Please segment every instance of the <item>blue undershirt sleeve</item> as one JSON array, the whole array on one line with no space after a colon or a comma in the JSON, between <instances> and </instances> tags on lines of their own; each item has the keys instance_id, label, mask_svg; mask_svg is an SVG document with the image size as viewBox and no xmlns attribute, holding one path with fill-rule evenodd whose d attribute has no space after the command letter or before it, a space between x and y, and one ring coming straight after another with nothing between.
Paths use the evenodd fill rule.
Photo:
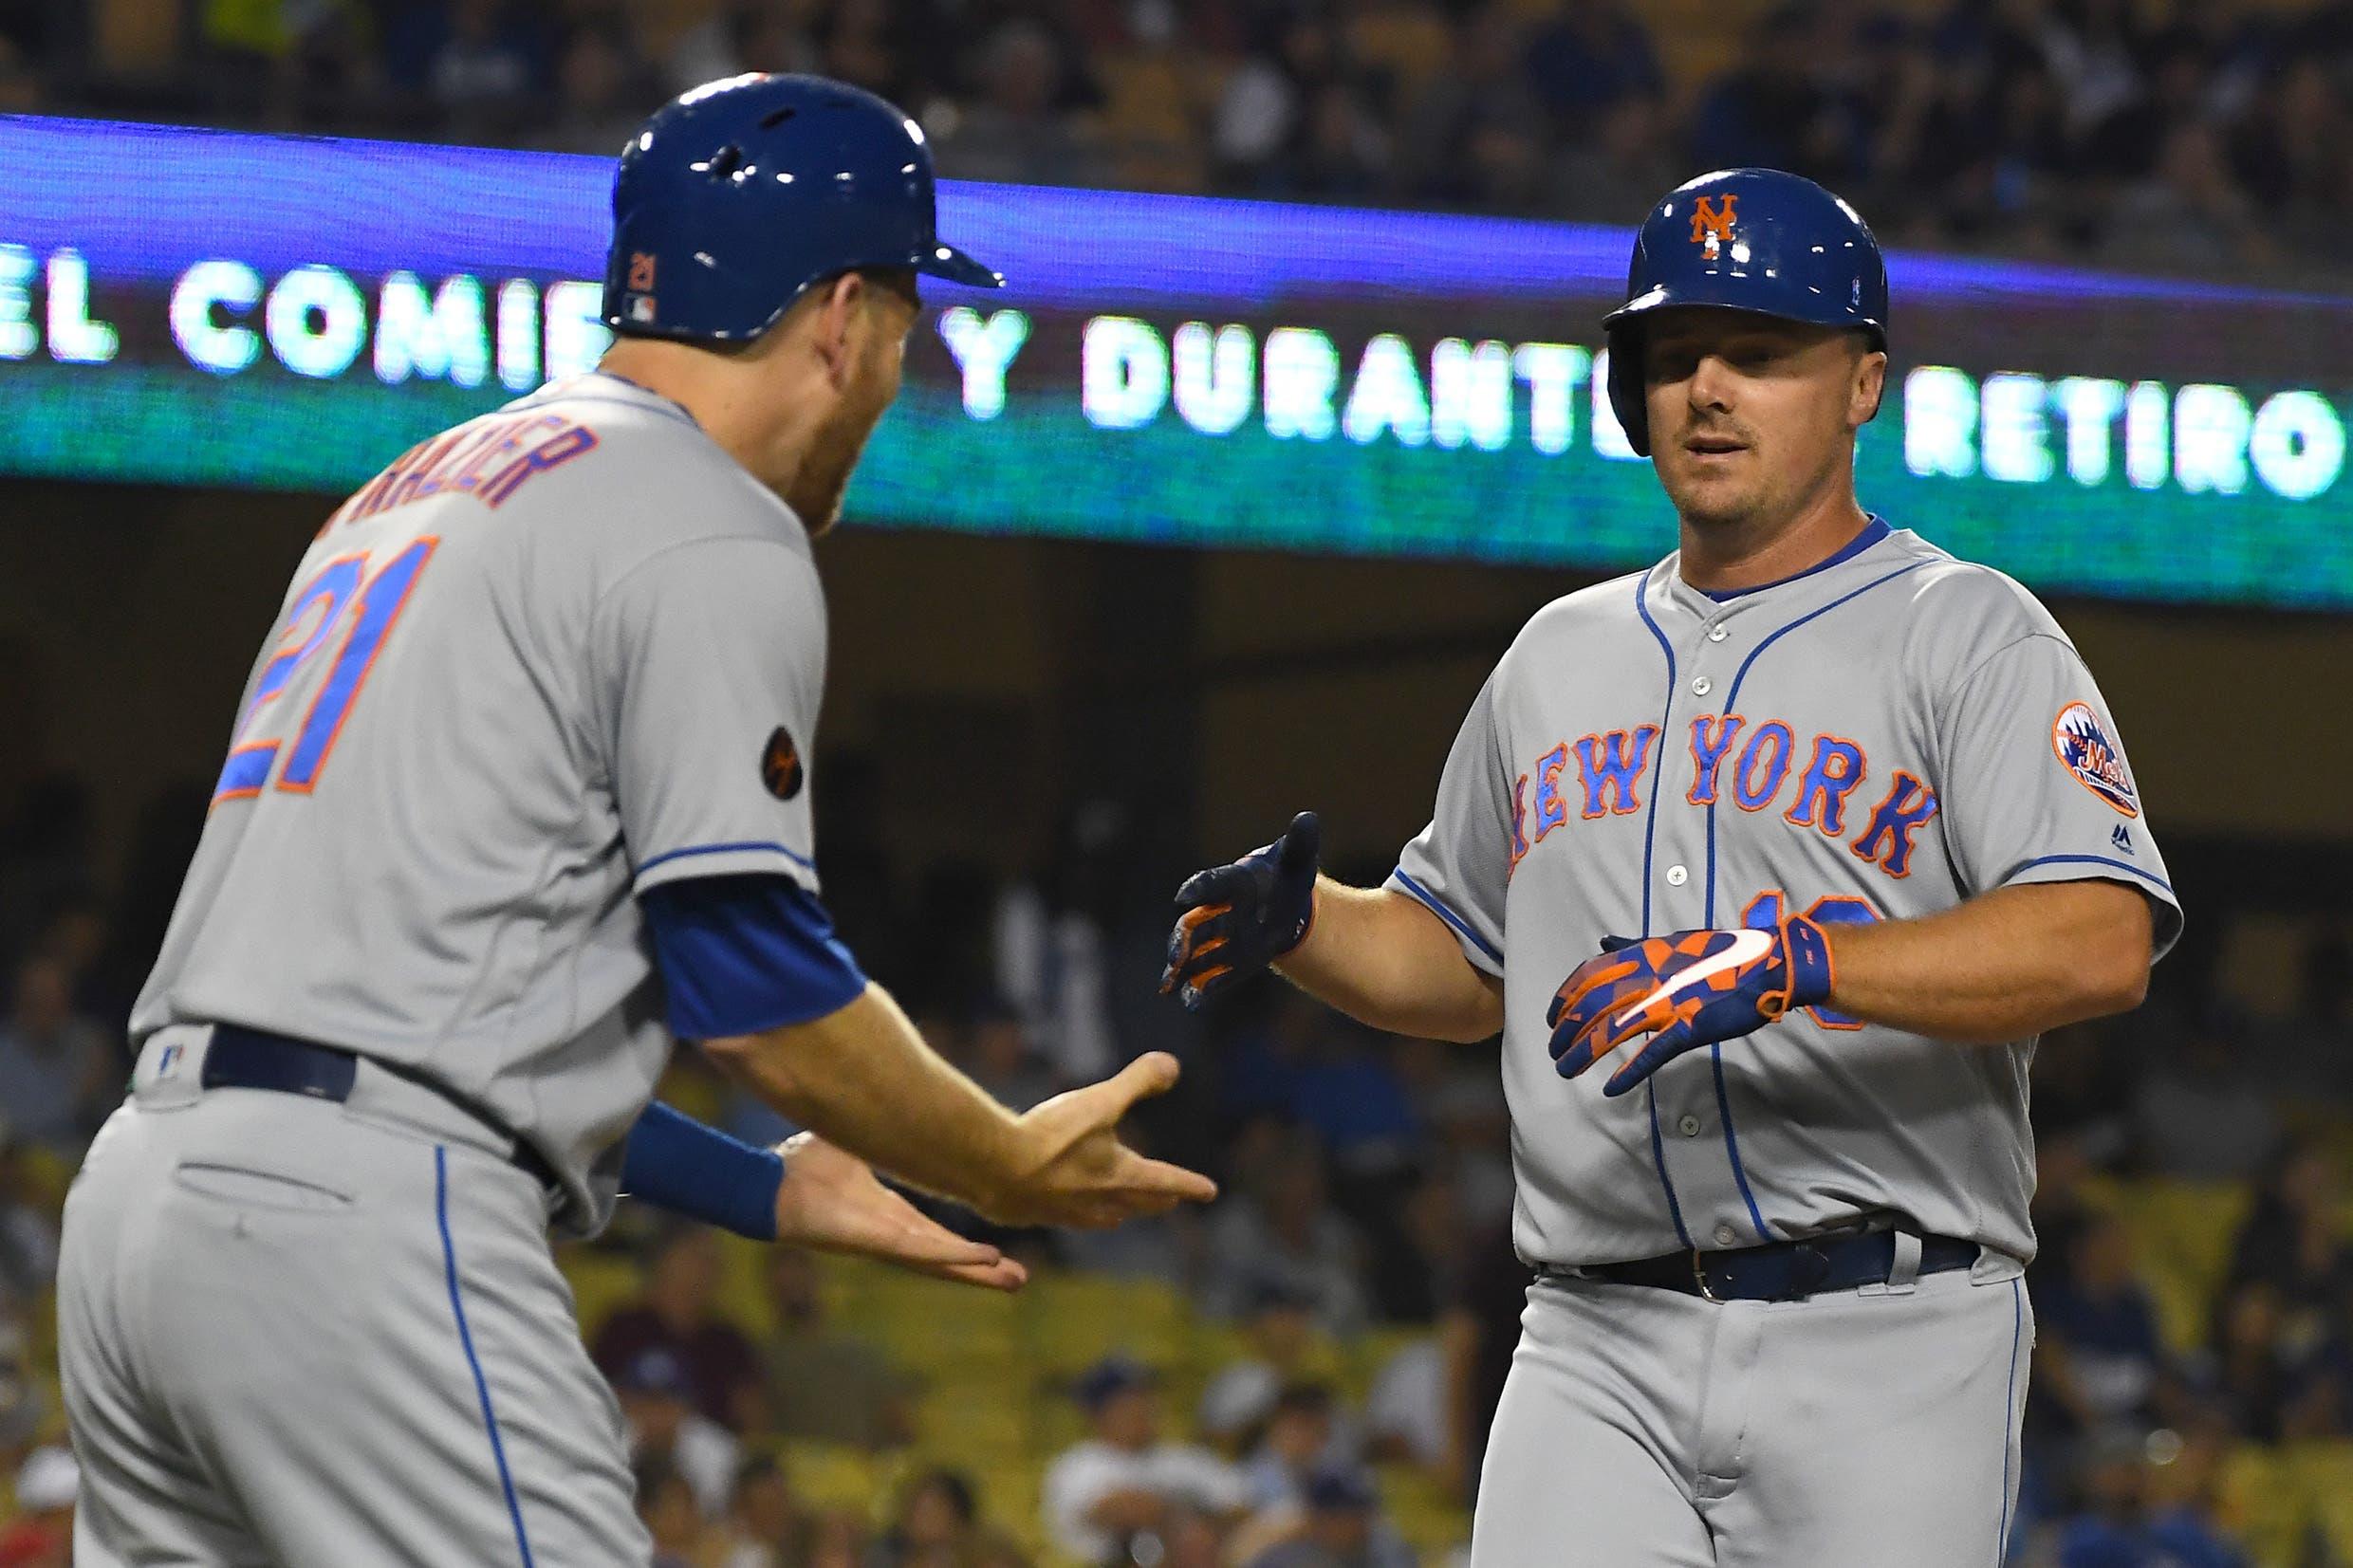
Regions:
<instances>
[{"instance_id":1,"label":"blue undershirt sleeve","mask_svg":"<svg viewBox=\"0 0 2353 1568\"><path fill-rule=\"evenodd\" d=\"M853 1001L865 990L867 979L835 932L817 896L782 874L750 874L677 880L648 888L640 896L665 990L668 1023L678 1038L696 1041L752 1034L825 1016Z\"/></svg>"}]
</instances>

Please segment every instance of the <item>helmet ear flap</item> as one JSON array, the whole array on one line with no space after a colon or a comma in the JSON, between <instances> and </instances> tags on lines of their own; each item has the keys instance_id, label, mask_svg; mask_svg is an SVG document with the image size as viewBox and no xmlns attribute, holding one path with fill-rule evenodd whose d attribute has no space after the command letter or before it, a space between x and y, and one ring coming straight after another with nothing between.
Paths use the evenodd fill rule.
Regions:
<instances>
[{"instance_id":1,"label":"helmet ear flap","mask_svg":"<svg viewBox=\"0 0 2353 1568\"><path fill-rule=\"evenodd\" d=\"M1646 389L1642 372L1643 349L1639 321L1630 321L1607 330L1607 345L1609 361L1606 389L1610 405L1633 452L1641 457L1651 455L1647 423Z\"/></svg>"}]
</instances>

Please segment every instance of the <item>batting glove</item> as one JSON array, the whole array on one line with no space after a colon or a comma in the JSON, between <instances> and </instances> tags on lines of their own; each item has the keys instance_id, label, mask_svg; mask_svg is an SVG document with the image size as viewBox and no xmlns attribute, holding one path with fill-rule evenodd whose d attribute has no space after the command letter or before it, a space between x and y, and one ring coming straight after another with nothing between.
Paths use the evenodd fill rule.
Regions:
<instances>
[{"instance_id":1,"label":"batting glove","mask_svg":"<svg viewBox=\"0 0 2353 1568\"><path fill-rule=\"evenodd\" d=\"M1183 883L1175 899L1183 912L1170 935L1160 993L1176 991L1188 1010L1197 1010L1206 999L1234 982L1261 970L1300 945L1312 923L1320 840L1319 818L1309 811L1297 816L1281 839L1227 865L1201 871Z\"/></svg>"},{"instance_id":2,"label":"batting glove","mask_svg":"<svg viewBox=\"0 0 2353 1568\"><path fill-rule=\"evenodd\" d=\"M1642 939L1606 937L1602 951L1571 972L1547 1008L1551 1055L1562 1077L1573 1079L1627 1041L1649 1034L1649 1042L1604 1083L1604 1096L1624 1095L1675 1057L1701 1046L1750 1034L1797 1007L1825 1002L1834 988L1829 947L1819 924L1793 916L1772 929L1698 930Z\"/></svg>"}]
</instances>

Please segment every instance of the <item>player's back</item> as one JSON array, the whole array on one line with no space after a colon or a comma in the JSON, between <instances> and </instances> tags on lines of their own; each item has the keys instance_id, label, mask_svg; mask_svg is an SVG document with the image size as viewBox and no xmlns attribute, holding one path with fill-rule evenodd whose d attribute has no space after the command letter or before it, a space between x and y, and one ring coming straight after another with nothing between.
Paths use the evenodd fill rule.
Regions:
<instances>
[{"instance_id":1,"label":"player's back","mask_svg":"<svg viewBox=\"0 0 2353 1568\"><path fill-rule=\"evenodd\" d=\"M233 1021L415 1065L536 1134L562 1165L616 1136L648 1094L667 1048L654 1013L615 777L628 639L605 624L633 572L692 544L791 551L806 591L774 612L806 617L822 660L823 615L803 529L791 514L664 399L601 375L552 388L417 446L341 507L308 550L248 685L210 816L158 962L132 1020L138 1038L172 1023Z\"/></svg>"}]
</instances>

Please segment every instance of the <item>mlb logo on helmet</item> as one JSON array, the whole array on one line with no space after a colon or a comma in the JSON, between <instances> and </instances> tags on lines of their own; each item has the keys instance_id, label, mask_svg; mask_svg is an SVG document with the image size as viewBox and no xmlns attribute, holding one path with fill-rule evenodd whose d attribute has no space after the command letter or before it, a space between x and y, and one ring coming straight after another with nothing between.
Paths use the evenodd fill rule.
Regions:
<instances>
[{"instance_id":1,"label":"mlb logo on helmet","mask_svg":"<svg viewBox=\"0 0 2353 1568\"><path fill-rule=\"evenodd\" d=\"M626 309L630 320L639 324L652 323L657 318L657 304L653 291L656 286L657 256L643 251L634 251L629 258L625 286L629 293Z\"/></svg>"},{"instance_id":2,"label":"mlb logo on helmet","mask_svg":"<svg viewBox=\"0 0 2353 1568\"><path fill-rule=\"evenodd\" d=\"M1731 240L1736 216L1737 194L1726 193L1716 199L1702 194L1695 199L1691 219L1691 242L1695 245L1704 245L1712 257L1720 245Z\"/></svg>"},{"instance_id":3,"label":"mlb logo on helmet","mask_svg":"<svg viewBox=\"0 0 2353 1568\"><path fill-rule=\"evenodd\" d=\"M2062 710L2053 726L2053 748L2060 761L2084 786L2125 817L2138 817L2137 797L2120 752L2087 704L2078 701Z\"/></svg>"}]
</instances>

